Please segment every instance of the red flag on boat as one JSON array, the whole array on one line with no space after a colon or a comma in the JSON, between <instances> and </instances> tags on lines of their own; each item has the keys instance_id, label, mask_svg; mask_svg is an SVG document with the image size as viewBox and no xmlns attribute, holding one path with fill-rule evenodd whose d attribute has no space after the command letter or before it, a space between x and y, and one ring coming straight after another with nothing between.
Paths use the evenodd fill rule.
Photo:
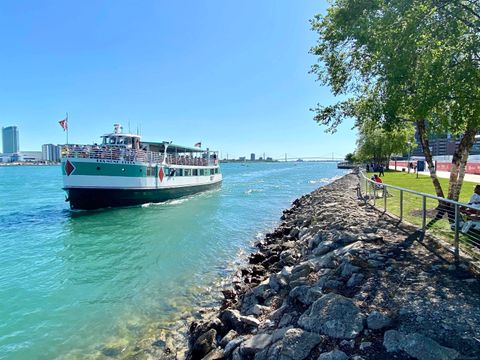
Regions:
<instances>
[{"instance_id":1,"label":"red flag on boat","mask_svg":"<svg viewBox=\"0 0 480 360\"><path fill-rule=\"evenodd\" d=\"M194 146L200 148L201 148L201 142L199 142L194 145Z\"/></svg>"},{"instance_id":2,"label":"red flag on boat","mask_svg":"<svg viewBox=\"0 0 480 360\"><path fill-rule=\"evenodd\" d=\"M68 129L68 122L67 118L64 119L59 121L60 126L62 127L64 131L67 131Z\"/></svg>"}]
</instances>

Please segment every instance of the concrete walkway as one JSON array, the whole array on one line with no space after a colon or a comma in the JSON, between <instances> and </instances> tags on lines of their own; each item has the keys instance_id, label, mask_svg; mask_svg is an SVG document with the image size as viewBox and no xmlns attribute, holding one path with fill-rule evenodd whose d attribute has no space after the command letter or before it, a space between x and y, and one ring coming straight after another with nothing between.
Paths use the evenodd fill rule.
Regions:
<instances>
[{"instance_id":1,"label":"concrete walkway","mask_svg":"<svg viewBox=\"0 0 480 360\"><path fill-rule=\"evenodd\" d=\"M465 174L464 181L474 182L480 184L480 175L472 174ZM437 171L437 176L441 178L449 178L450 176L450 172L444 171ZM427 171L421 171L423 172L419 172L419 174L427 176L430 176L430 173Z\"/></svg>"}]
</instances>

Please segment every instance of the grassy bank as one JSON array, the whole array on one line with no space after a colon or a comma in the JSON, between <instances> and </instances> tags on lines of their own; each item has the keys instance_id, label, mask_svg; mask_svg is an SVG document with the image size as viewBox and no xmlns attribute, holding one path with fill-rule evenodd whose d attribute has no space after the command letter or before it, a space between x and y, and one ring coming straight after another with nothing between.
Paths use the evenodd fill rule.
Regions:
<instances>
[{"instance_id":1,"label":"grassy bank","mask_svg":"<svg viewBox=\"0 0 480 360\"><path fill-rule=\"evenodd\" d=\"M378 190L376 200L370 199L371 204L374 200L377 208L385 210L389 213L399 217L403 211L403 219L419 227L423 226L423 200L421 196L404 192L403 195L403 209L401 209L400 202L400 191L395 189L389 189L387 196L383 199L383 193ZM430 177L416 174L411 173L388 171L382 179L385 184L391 185L428 194L435 195L434 188ZM451 228L451 224L446 213L442 218L438 218L438 210L439 204L436 200L426 198L426 226L433 234L453 244L454 237L454 233ZM472 195L474 187L477 183L469 182L464 182L459 201L467 204ZM477 239L473 239L461 234L460 239L463 244L463 249L468 252L474 251L476 256L478 256L477 250L472 247L472 241L477 241ZM439 180L446 195L448 190L448 179L440 178ZM454 217L453 210L450 209L451 213L450 220L452 221ZM368 177L372 177L373 173L367 173ZM362 184L363 189L366 184Z\"/></svg>"},{"instance_id":2,"label":"grassy bank","mask_svg":"<svg viewBox=\"0 0 480 360\"><path fill-rule=\"evenodd\" d=\"M424 193L435 195L435 191L430 176L418 175L413 173L389 171L386 171L384 177L382 177L383 182L387 184L404 188ZM460 197L460 202L468 202L473 193L473 189L476 183L464 181ZM446 194L448 190L448 179L443 178L439 178L444 193ZM370 177L375 173L371 172L367 175Z\"/></svg>"}]
</instances>

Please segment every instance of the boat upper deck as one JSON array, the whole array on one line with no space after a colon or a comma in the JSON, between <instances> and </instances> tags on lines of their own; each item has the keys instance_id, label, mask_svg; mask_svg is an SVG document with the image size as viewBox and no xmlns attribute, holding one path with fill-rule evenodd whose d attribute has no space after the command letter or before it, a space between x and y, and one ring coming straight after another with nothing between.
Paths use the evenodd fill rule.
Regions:
<instances>
[{"instance_id":1,"label":"boat upper deck","mask_svg":"<svg viewBox=\"0 0 480 360\"><path fill-rule=\"evenodd\" d=\"M62 158L78 158L111 161L145 162L150 163L172 165L199 166L218 166L218 153L214 151L200 149L202 143L198 143L193 147L189 147L176 145L166 141L160 142L148 142L142 141L139 135L123 133L121 124L114 124L114 132L102 136L102 143L99 145L64 145L62 149Z\"/></svg>"},{"instance_id":2,"label":"boat upper deck","mask_svg":"<svg viewBox=\"0 0 480 360\"><path fill-rule=\"evenodd\" d=\"M152 151L141 149L135 149L123 146L101 145L64 145L62 149L62 158L75 158L105 160L114 160L134 162L144 162L171 165L200 166L218 166L218 155L216 151L203 150L183 147L167 147L167 151Z\"/></svg>"}]
</instances>

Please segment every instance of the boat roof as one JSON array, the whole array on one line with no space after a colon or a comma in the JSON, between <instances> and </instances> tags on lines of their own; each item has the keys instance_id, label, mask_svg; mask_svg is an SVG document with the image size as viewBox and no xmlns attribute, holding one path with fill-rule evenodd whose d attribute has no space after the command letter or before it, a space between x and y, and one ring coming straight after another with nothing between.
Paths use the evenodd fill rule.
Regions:
<instances>
[{"instance_id":1,"label":"boat roof","mask_svg":"<svg viewBox=\"0 0 480 360\"><path fill-rule=\"evenodd\" d=\"M159 146L162 150L163 151L166 144L168 144L168 147L167 152L180 152L180 153L184 152L201 153L206 151L206 150L196 147L189 147L180 145L172 144L168 142L164 141L165 142L158 142L142 141L142 144L149 145Z\"/></svg>"},{"instance_id":2,"label":"boat roof","mask_svg":"<svg viewBox=\"0 0 480 360\"><path fill-rule=\"evenodd\" d=\"M128 137L141 138L141 136L136 134L120 133L111 133L103 135L100 137Z\"/></svg>"}]
</instances>

